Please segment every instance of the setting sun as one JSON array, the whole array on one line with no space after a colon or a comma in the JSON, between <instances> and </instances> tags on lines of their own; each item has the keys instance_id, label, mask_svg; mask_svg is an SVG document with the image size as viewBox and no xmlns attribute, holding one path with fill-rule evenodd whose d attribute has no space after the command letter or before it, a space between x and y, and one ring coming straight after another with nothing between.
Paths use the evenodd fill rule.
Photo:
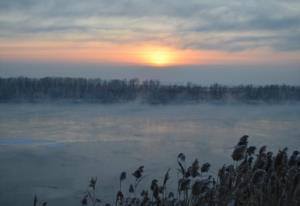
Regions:
<instances>
[{"instance_id":1,"label":"setting sun","mask_svg":"<svg viewBox=\"0 0 300 206\"><path fill-rule=\"evenodd\" d=\"M176 51L170 50L172 49L162 47L158 47L150 48L146 47L140 51L140 54L143 62L150 65L159 67L164 66L168 66L174 64L176 64L178 60L177 57Z\"/></svg>"},{"instance_id":2,"label":"setting sun","mask_svg":"<svg viewBox=\"0 0 300 206\"><path fill-rule=\"evenodd\" d=\"M149 55L149 61L153 64L159 66L167 65L167 64L171 63L172 59L172 57L170 53L166 51L158 50L159 51L154 51L153 53Z\"/></svg>"}]
</instances>

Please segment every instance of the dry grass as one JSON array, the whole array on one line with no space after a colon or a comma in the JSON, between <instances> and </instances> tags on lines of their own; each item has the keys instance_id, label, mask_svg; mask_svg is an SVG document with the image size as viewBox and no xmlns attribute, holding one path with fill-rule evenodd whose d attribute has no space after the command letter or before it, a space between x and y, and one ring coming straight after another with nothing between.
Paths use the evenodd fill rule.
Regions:
<instances>
[{"instance_id":1,"label":"dry grass","mask_svg":"<svg viewBox=\"0 0 300 206\"><path fill-rule=\"evenodd\" d=\"M213 177L207 174L210 167L209 163L200 164L197 159L188 167L184 167L186 158L184 154L180 153L177 158L179 175L177 191L170 192L166 194L167 181L169 180L169 170L166 172L164 180L160 182L156 179L153 180L149 189L144 189L139 196L129 197L125 197L121 187L117 194L116 202L116 206L153 206L151 205L164 206L235 206L300 206L300 159L299 152L295 151L288 157L287 149L279 150L275 156L272 152L268 152L266 146L261 147L256 154L256 147L252 146L248 146L248 135L241 137L238 143L234 148L232 155L234 164L226 165L219 169L217 177Z\"/></svg>"},{"instance_id":2,"label":"dry grass","mask_svg":"<svg viewBox=\"0 0 300 206\"><path fill-rule=\"evenodd\" d=\"M219 169L217 176L213 176L209 175L210 163L206 163L200 164L197 159L193 162L191 166L186 167L186 156L181 152L177 157L178 168L177 169L177 190L173 191L167 190L168 182L170 178L170 169L167 170L162 181L153 179L149 188L138 188L139 184L144 179L144 166L140 166L131 174L134 178L134 183L124 184L127 177L127 172L121 172L119 180L119 190L116 195L115 206L271 206L300 206L300 156L298 151L294 151L291 155L288 155L287 148L280 150L275 154L267 150L267 146L262 146L256 153L256 147L252 146L248 146L248 136L246 135L241 138L234 148L231 156L234 164L224 165ZM111 206L108 203L102 204L100 199L96 195L96 191L97 177L90 180L88 189L81 200L81 205L100 205ZM36 195L34 201L34 206L38 206ZM46 201L43 205L47 205Z\"/></svg>"},{"instance_id":3,"label":"dry grass","mask_svg":"<svg viewBox=\"0 0 300 206\"><path fill-rule=\"evenodd\" d=\"M33 206L40 206L38 205L43 206L47 206L47 202L40 202L37 197L38 196L34 195Z\"/></svg>"}]
</instances>

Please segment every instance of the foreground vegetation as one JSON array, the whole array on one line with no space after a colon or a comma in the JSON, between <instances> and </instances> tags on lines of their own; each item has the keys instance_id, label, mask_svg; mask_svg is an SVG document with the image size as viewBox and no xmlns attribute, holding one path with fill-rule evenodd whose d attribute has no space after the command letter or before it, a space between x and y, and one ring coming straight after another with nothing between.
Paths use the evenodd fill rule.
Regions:
<instances>
[{"instance_id":1,"label":"foreground vegetation","mask_svg":"<svg viewBox=\"0 0 300 206\"><path fill-rule=\"evenodd\" d=\"M225 206L300 206L300 156L298 151L294 151L291 155L288 155L287 148L280 150L275 154L267 150L267 146L263 146L257 150L255 146L248 146L248 136L244 135L235 146L232 153L233 164L221 166L216 176L209 175L210 163L206 162L201 165L197 159L190 166L186 166L186 158L184 154L180 153L177 158L178 167L177 170L177 189L172 190L169 186L170 168L165 174L163 180L153 179L149 188L139 188L140 183L144 177L144 166L141 166L131 174L136 180L130 184L125 185L125 179L128 177L126 172L121 173L119 179L119 191L117 191L115 201L113 205L120 206ZM101 205L110 206L111 204L105 204L97 194L97 177L92 177L89 183L88 189L81 199L81 205ZM36 196L34 202L34 206L39 206ZM46 201L40 205L47 206Z\"/></svg>"},{"instance_id":2,"label":"foreground vegetation","mask_svg":"<svg viewBox=\"0 0 300 206\"><path fill-rule=\"evenodd\" d=\"M152 80L140 82L138 79L124 80L107 80L97 79L48 77L39 79L22 77L16 78L0 78L0 102L30 102L53 101L64 101L108 103L113 103L137 101L145 103L155 104L178 103L186 102L190 103L207 102L211 101L216 102L229 102L234 101L250 103L255 102L270 102L274 103L292 101L300 101L300 86L276 85L255 86L251 85L227 86L216 84L209 86L204 86L188 83L184 85L164 85L157 81Z\"/></svg>"}]
</instances>

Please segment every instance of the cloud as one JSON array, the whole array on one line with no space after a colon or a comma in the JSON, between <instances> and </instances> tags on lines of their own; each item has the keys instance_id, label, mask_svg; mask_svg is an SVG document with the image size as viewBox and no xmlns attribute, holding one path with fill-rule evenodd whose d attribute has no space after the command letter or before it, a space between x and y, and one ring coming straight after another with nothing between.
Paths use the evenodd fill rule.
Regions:
<instances>
[{"instance_id":1,"label":"cloud","mask_svg":"<svg viewBox=\"0 0 300 206\"><path fill-rule=\"evenodd\" d=\"M27 39L43 39L79 41L91 41L108 42L118 44L126 43L151 42L159 41L161 43L188 49L206 49L232 51L240 51L255 48L265 47L280 51L300 51L300 2L291 0L283 1L272 0L260 1L241 1L229 0L225 2L220 0L187 1L177 0L151 0L126 0L122 1L114 0L105 1L93 0L82 1L78 0L18 0L10 1L0 1L0 40Z\"/></svg>"}]
</instances>

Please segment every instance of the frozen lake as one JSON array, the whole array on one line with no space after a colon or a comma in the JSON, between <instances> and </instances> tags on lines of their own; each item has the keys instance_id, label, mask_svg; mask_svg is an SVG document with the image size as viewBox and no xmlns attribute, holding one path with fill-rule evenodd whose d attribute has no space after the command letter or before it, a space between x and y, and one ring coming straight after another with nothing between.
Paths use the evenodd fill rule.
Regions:
<instances>
[{"instance_id":1,"label":"frozen lake","mask_svg":"<svg viewBox=\"0 0 300 206\"><path fill-rule=\"evenodd\" d=\"M232 146L237 142L240 136L246 134L250 135L250 145L261 146L265 144L274 151L287 146L290 152L300 148L300 104L286 105L211 105L207 104L193 105L180 105L154 106L138 104L122 104L108 105L86 104L0 104L0 205L8 205L13 206L30 205L35 193L40 198L48 201L50 205L80 205L79 202L91 176L98 176L98 191L100 198L109 201L113 198L118 189L118 180L120 172L127 171L130 175L139 165L144 165L146 177L143 183L147 185L154 178L163 178L164 172L171 167L171 180L176 181L176 155L181 152L185 153L189 162L197 158L202 163L209 161L212 165L212 174L216 176L216 169L226 163L231 163L230 155ZM127 180L128 185L131 179Z\"/></svg>"}]
</instances>

